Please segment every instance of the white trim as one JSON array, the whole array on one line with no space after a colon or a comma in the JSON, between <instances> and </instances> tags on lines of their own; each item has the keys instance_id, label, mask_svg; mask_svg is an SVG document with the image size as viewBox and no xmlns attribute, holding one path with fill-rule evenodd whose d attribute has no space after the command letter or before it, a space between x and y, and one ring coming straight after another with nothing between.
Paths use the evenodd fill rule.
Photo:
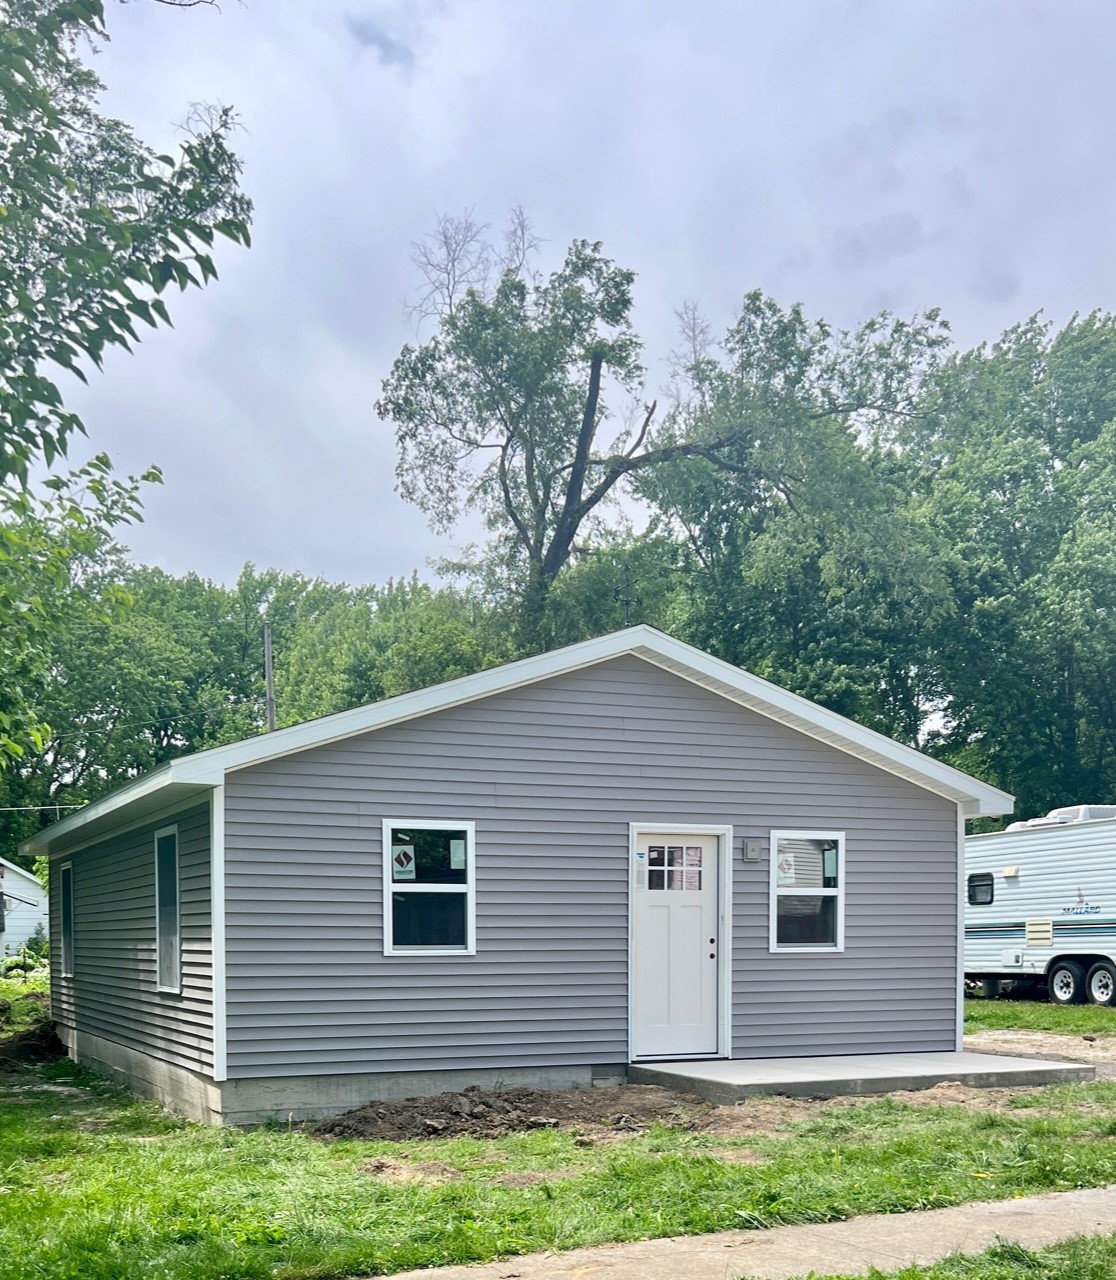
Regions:
<instances>
[{"instance_id":1,"label":"white trim","mask_svg":"<svg viewBox=\"0 0 1116 1280\"><path fill-rule=\"evenodd\" d=\"M225 875L224 808L224 786L214 787L211 795L210 854L210 871L212 960L213 1078L217 1082L227 1080L227 1017Z\"/></svg>"},{"instance_id":2,"label":"white trim","mask_svg":"<svg viewBox=\"0 0 1116 1280\"><path fill-rule=\"evenodd\" d=\"M0 857L0 868L6 869L16 873L30 882L40 891L42 891L42 885L37 876L32 872L11 862L4 858ZM2 870L0 872L0 880L4 879Z\"/></svg>"},{"instance_id":3,"label":"white trim","mask_svg":"<svg viewBox=\"0 0 1116 1280\"><path fill-rule=\"evenodd\" d=\"M965 850L966 834L966 821L963 806L959 803L957 817L957 864L958 868L957 885L957 982L956 1051L963 1051L965 1013L965 967L964 960L965 938L964 926L967 894L967 884Z\"/></svg>"},{"instance_id":4,"label":"white trim","mask_svg":"<svg viewBox=\"0 0 1116 1280\"><path fill-rule=\"evenodd\" d=\"M38 833L19 846L24 853L35 852L91 822L168 785L221 785L226 771L235 770L454 707L626 655L639 657L758 713L941 796L963 804L967 816L996 816L1011 812L1014 798L945 764L647 626L642 625L379 702L180 758Z\"/></svg>"},{"instance_id":5,"label":"white trim","mask_svg":"<svg viewBox=\"0 0 1116 1280\"><path fill-rule=\"evenodd\" d=\"M69 845L62 851L48 854L50 858L71 858L90 847L110 841L128 833L158 823L163 823L170 818L206 804L208 800L208 793L198 793L185 800L177 800L119 827L114 827L77 844ZM47 830L53 831L53 827Z\"/></svg>"},{"instance_id":6,"label":"white trim","mask_svg":"<svg viewBox=\"0 0 1116 1280\"><path fill-rule=\"evenodd\" d=\"M628 1060L637 1061L634 1050L634 935L636 844L640 834L712 836L718 839L718 1040L716 1058L732 1058L732 961L734 937L733 922L733 874L734 828L730 825L641 821L629 823L628 858L628 909L627 913L628 951L627 986Z\"/></svg>"},{"instance_id":7,"label":"white trim","mask_svg":"<svg viewBox=\"0 0 1116 1280\"><path fill-rule=\"evenodd\" d=\"M769 867L769 954L839 954L844 952L844 931L846 874L845 833L834 830L791 830L782 829L770 831ZM838 847L838 884L836 889L778 885L776 863L779 840L836 840ZM815 944L803 945L779 944L777 940L777 901L780 896L830 897L836 899L836 945Z\"/></svg>"},{"instance_id":8,"label":"white trim","mask_svg":"<svg viewBox=\"0 0 1116 1280\"><path fill-rule=\"evenodd\" d=\"M155 876L155 956L156 990L161 993L180 995L182 990L182 931L180 845L178 824L173 824L153 831L152 850ZM160 839L174 835L174 879L176 918L177 964L176 985L166 984L160 981L161 936L160 931L160 877L158 852Z\"/></svg>"},{"instance_id":9,"label":"white trim","mask_svg":"<svg viewBox=\"0 0 1116 1280\"><path fill-rule=\"evenodd\" d=\"M411 958L457 956L471 956L476 954L476 876L475 871L476 849L476 825L474 821L418 818L385 818L382 822L382 852L383 886L382 897L383 955L388 956L405 956ZM466 946L462 948L440 948L396 947L392 936L393 922L391 906L392 890L410 893L448 893L466 897ZM424 884L394 881L392 877L391 834L393 828L464 831L466 835L466 884Z\"/></svg>"},{"instance_id":10,"label":"white trim","mask_svg":"<svg viewBox=\"0 0 1116 1280\"><path fill-rule=\"evenodd\" d=\"M74 878L72 861L64 861L59 866L59 949L60 977L73 979L75 966L76 934ZM65 920L66 887L65 872L69 873L69 908L70 923L69 956L70 966L66 967L67 952Z\"/></svg>"}]
</instances>

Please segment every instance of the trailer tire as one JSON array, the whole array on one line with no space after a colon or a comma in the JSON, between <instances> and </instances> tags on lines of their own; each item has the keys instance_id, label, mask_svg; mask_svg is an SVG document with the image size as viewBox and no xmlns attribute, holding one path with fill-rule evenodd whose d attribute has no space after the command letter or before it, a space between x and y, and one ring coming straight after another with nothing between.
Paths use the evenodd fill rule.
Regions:
<instances>
[{"instance_id":1,"label":"trailer tire","mask_svg":"<svg viewBox=\"0 0 1116 1280\"><path fill-rule=\"evenodd\" d=\"M1055 962L1049 971L1047 982L1049 999L1052 1003L1062 1005L1078 1004L1084 1002L1086 991L1086 977L1084 967L1074 960L1064 959Z\"/></svg>"},{"instance_id":2,"label":"trailer tire","mask_svg":"<svg viewBox=\"0 0 1116 1280\"><path fill-rule=\"evenodd\" d=\"M1089 1003L1100 1006L1116 1006L1116 968L1109 961L1099 961L1090 968L1086 981L1086 995Z\"/></svg>"}]
</instances>

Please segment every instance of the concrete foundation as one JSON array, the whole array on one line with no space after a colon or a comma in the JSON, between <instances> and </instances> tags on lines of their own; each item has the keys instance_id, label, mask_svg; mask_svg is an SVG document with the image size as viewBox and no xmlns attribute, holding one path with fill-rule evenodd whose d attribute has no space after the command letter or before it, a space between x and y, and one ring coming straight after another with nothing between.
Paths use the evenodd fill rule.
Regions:
<instances>
[{"instance_id":1,"label":"concrete foundation","mask_svg":"<svg viewBox=\"0 0 1116 1280\"><path fill-rule=\"evenodd\" d=\"M204 1124L217 1125L221 1123L221 1086L209 1078L100 1037L59 1025L56 1029L71 1059L95 1070L140 1095L154 1099L173 1112Z\"/></svg>"},{"instance_id":2,"label":"concrete foundation","mask_svg":"<svg viewBox=\"0 0 1116 1280\"><path fill-rule=\"evenodd\" d=\"M204 1124L254 1125L274 1121L302 1121L329 1117L371 1101L393 1101L460 1090L473 1085L490 1090L520 1087L557 1090L623 1085L625 1067L588 1065L407 1072L375 1072L233 1079L219 1082L116 1043L60 1025L57 1030L71 1059L89 1067L138 1094L156 1100L171 1111Z\"/></svg>"},{"instance_id":3,"label":"concrete foundation","mask_svg":"<svg viewBox=\"0 0 1116 1280\"><path fill-rule=\"evenodd\" d=\"M310 1120L336 1115L370 1101L393 1101L460 1090L473 1085L490 1090L520 1087L561 1090L623 1083L623 1068L584 1066L521 1067L388 1072L235 1079L220 1084L223 1122L238 1125L258 1124L271 1120Z\"/></svg>"},{"instance_id":4,"label":"concrete foundation","mask_svg":"<svg viewBox=\"0 0 1116 1280\"><path fill-rule=\"evenodd\" d=\"M918 1090L951 1080L973 1087L1017 1087L1095 1079L1094 1066L967 1052L941 1052L933 1053L898 1053L796 1058L639 1063L628 1067L628 1083L652 1084L695 1094L719 1105L729 1105L761 1094L806 1097L824 1097L886 1093L898 1090Z\"/></svg>"}]
</instances>

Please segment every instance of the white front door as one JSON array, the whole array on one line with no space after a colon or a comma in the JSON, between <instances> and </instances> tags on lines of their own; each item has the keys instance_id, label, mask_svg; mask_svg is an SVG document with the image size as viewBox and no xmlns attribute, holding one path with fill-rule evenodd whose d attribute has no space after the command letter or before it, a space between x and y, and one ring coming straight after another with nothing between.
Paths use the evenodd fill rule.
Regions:
<instances>
[{"instance_id":1,"label":"white front door","mask_svg":"<svg viewBox=\"0 0 1116 1280\"><path fill-rule=\"evenodd\" d=\"M657 833L639 831L633 843L632 896L632 1049L634 1058L716 1055L718 1048L718 975L719 967L718 838L713 835Z\"/></svg>"}]
</instances>

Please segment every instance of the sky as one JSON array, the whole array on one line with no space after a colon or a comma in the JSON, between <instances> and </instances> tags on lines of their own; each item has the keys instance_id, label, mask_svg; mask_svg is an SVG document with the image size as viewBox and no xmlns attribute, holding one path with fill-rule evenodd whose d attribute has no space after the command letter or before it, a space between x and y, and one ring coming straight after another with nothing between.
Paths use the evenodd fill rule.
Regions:
<instances>
[{"instance_id":1,"label":"sky","mask_svg":"<svg viewBox=\"0 0 1116 1280\"><path fill-rule=\"evenodd\" d=\"M245 189L256 204L252 249L219 245L217 284L170 299L175 328L149 334L134 355L112 352L104 374L70 396L90 435L70 456L107 449L120 472L160 464L166 483L147 492L145 522L124 534L136 560L231 583L245 562L360 584L406 574L478 537L476 522L439 536L394 491L394 437L373 406L400 346L417 336L403 304L417 286L409 248L442 214L469 210L494 225L522 203L552 258L574 238L601 239L608 255L637 272L635 317L653 370L675 343L674 308L694 298L720 331L753 287L847 327L885 307L905 315L940 306L963 347L994 338L1007 326L1041 309L1058 325L1076 311L1116 308L1116 169L1114 154L1116 7L1106 0L548 0L233 0L181 11L139 0L109 8L110 42L93 61L107 88L102 105L160 151L172 146L191 102L220 102L237 108Z\"/></svg>"}]
</instances>

